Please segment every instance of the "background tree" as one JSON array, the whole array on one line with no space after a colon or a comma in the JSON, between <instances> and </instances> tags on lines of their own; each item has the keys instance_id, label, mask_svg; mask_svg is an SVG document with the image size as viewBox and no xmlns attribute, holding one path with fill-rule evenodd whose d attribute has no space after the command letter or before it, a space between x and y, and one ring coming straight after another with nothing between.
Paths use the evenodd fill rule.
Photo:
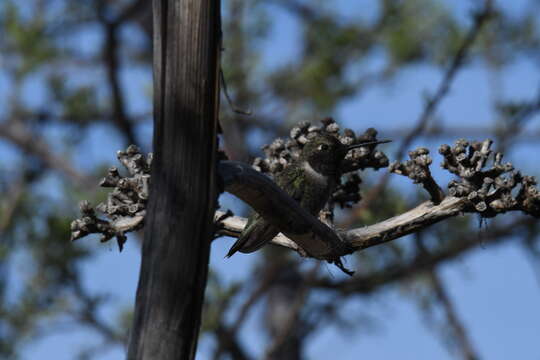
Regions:
<instances>
[{"instance_id":1,"label":"background tree","mask_svg":"<svg viewBox=\"0 0 540 360\"><path fill-rule=\"evenodd\" d=\"M117 358L123 353L138 267L136 236L128 242L122 255L88 241L69 246L69 226L78 199L104 200L105 192L94 191L96 181L114 161L114 152L131 142L150 150L151 19L147 1L87 1L33 0L22 3L9 0L0 3L1 46L0 99L1 173L0 353L6 358L25 357L37 349L66 348L58 357ZM235 111L223 100L220 115L226 152L233 159L248 160L259 154L259 146L287 133L294 123L335 115L342 124L360 131L375 126L383 136L397 142L384 150L393 161L418 144L434 148L461 137L481 139L494 136L496 147L530 174L538 170L532 158L538 138L538 5L535 1L493 2L493 14L475 30L474 14L480 14L484 4L427 0L401 1L283 1L229 0L223 2L223 73L235 108L252 111L251 117ZM361 353L374 357L392 356L392 348L402 355L441 358L445 353L412 321L383 317L387 306L402 314L414 307L455 358L505 357L504 349L512 349L512 356L527 355L535 347L530 335L537 332L537 314L531 304L538 295L524 261L537 266L537 222L506 215L479 228L476 217L460 218L415 235L349 257L347 266L358 270L351 280L328 267L303 260L288 250L269 247L259 254L221 260L231 242L219 239L214 244L200 353L202 358L323 357L329 341L343 345L339 355L347 359ZM368 174L361 189L364 199L354 210L337 214L336 224L346 227L377 222L420 202L425 196L403 180L391 180L380 171L381 179ZM496 290L485 294L475 293L456 274L467 268ZM367 337L379 326L395 341L377 347L377 337ZM219 201L242 215L243 207L228 196ZM510 326L518 336L500 336ZM342 329L349 336L341 339L334 329ZM507 321L504 327L491 318ZM497 317L486 315L497 310Z\"/></svg>"}]
</instances>

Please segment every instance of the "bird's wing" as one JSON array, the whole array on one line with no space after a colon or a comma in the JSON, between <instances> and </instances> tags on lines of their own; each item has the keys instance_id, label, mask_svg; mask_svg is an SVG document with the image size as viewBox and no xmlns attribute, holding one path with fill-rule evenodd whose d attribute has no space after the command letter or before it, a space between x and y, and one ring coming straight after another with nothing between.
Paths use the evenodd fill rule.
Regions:
<instances>
[{"instance_id":1,"label":"bird's wing","mask_svg":"<svg viewBox=\"0 0 540 360\"><path fill-rule=\"evenodd\" d=\"M240 236L231 248L226 256L229 257L238 251L245 253L254 252L272 240L280 231L258 214L255 213L250 216L246 225ZM304 172L301 168L289 166L276 176L276 183L290 196L294 199L300 202L305 188L304 177Z\"/></svg>"}]
</instances>

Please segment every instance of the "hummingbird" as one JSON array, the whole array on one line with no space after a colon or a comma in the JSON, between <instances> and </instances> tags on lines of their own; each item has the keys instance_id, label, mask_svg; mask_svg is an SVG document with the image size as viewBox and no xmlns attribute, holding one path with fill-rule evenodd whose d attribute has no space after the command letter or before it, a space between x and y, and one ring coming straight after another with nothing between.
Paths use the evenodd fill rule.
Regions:
<instances>
[{"instance_id":1,"label":"hummingbird","mask_svg":"<svg viewBox=\"0 0 540 360\"><path fill-rule=\"evenodd\" d=\"M327 202L338 183L341 175L340 167L347 154L351 150L359 147L390 142L389 140L364 142L352 145L344 145L339 139L329 134L322 133L316 135L305 144L298 158L293 161L282 171L275 176L275 183L312 215L317 215ZM255 211L249 218L245 227L237 240L230 249L226 257L231 257L235 252L250 253L256 251L269 242L281 231L257 213Z\"/></svg>"}]
</instances>

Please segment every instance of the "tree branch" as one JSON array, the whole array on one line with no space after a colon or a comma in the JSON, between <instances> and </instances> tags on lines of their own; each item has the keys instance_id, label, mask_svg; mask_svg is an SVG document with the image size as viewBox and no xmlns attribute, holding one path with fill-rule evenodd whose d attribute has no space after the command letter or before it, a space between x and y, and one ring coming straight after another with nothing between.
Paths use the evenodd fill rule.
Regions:
<instances>
[{"instance_id":1,"label":"tree branch","mask_svg":"<svg viewBox=\"0 0 540 360\"><path fill-rule=\"evenodd\" d=\"M540 192L535 188L536 180L532 177L522 175L514 170L513 165L509 163L502 164L502 153L491 154L491 139L480 142L469 143L464 140L458 140L454 146L442 145L438 151L445 157L442 167L458 176L459 180L452 180L449 185L450 196L443 198L437 206L431 201L426 202L407 212L371 226L345 231L338 231L339 238L350 247L339 256L384 243L423 229L433 224L465 212L479 213L484 217L492 217L508 211L521 211L536 218L540 217ZM417 174L413 178L434 183L428 168L431 161L427 156L426 148L410 152L423 158L419 165L421 176ZM224 228L230 227L223 234L233 235L241 229L232 227L242 225L238 218L224 219ZM239 194L246 189L231 192L248 203L258 212L266 217L259 209L259 204L252 203L248 193ZM271 210L285 218L289 218L288 210L280 200L278 208ZM304 246L293 237L288 237L310 255L311 242ZM289 247L291 242L279 237L273 243ZM256 186L261 194L268 194L262 182ZM487 160L493 158L493 165L486 169ZM442 197L442 190L437 186L437 195ZM393 164L391 171L401 167L397 164ZM519 185L519 189L516 195L511 194ZM268 221L274 221L269 216ZM325 239L331 244L330 239Z\"/></svg>"},{"instance_id":2,"label":"tree branch","mask_svg":"<svg viewBox=\"0 0 540 360\"><path fill-rule=\"evenodd\" d=\"M484 9L474 14L474 22L463 40L458 50L452 59L449 66L446 71L433 96L430 96L414 126L407 134L395 154L396 161L400 161L408 148L416 138L424 132L430 119L432 118L438 106L447 94L457 74L461 68L470 49L484 26L491 17L493 13L493 0L484 0ZM357 218L359 213L370 206L371 204L385 188L389 179L388 173L383 176L379 182L366 197L363 203L350 215L350 220L346 222L351 223L354 218Z\"/></svg>"},{"instance_id":3,"label":"tree branch","mask_svg":"<svg viewBox=\"0 0 540 360\"><path fill-rule=\"evenodd\" d=\"M398 261L388 265L384 269L357 275L353 278L339 281L330 278L316 279L310 286L325 290L335 291L345 295L354 293L359 294L366 294L372 292L382 286L397 282L431 270L441 263L451 261L471 250L483 245L490 244L500 244L504 238L514 235L519 231L526 229L538 220L528 217L522 217L509 224L491 226L488 231L484 234L485 241L479 241L479 237L476 233L460 238L449 246L445 246L441 249L427 254L423 252L418 254L408 261Z\"/></svg>"},{"instance_id":4,"label":"tree branch","mask_svg":"<svg viewBox=\"0 0 540 360\"><path fill-rule=\"evenodd\" d=\"M10 120L0 124L0 136L12 143L18 146L23 150L41 160L48 168L57 170L78 186L83 187L92 185L92 179L78 172L69 162L53 153L48 144L41 138L35 134L20 121L16 119Z\"/></svg>"},{"instance_id":5,"label":"tree branch","mask_svg":"<svg viewBox=\"0 0 540 360\"><path fill-rule=\"evenodd\" d=\"M219 342L220 349L216 353L216 360L223 351L229 354L232 360L247 360L251 359L241 346L236 337L236 333L228 328L223 324L219 324L215 330L216 335Z\"/></svg>"},{"instance_id":6,"label":"tree branch","mask_svg":"<svg viewBox=\"0 0 540 360\"><path fill-rule=\"evenodd\" d=\"M413 209L407 212L373 225L344 231L338 231L337 233L340 239L351 245L352 251L356 251L381 244L402 237L406 235L426 228L433 224L457 215L465 211L468 205L467 198L446 197L439 205L435 205L430 201L425 202ZM237 237L241 233L248 219L234 216L230 216L221 221L222 228L218 231L220 234ZM289 238L282 234L278 234L272 241L273 244L290 248L301 252L294 238ZM223 215L219 210L216 214L216 219ZM288 211L283 207L279 211ZM341 253L342 256L348 253Z\"/></svg>"},{"instance_id":7,"label":"tree branch","mask_svg":"<svg viewBox=\"0 0 540 360\"><path fill-rule=\"evenodd\" d=\"M402 158L406 150L411 144L414 139L424 130L429 120L433 115L440 101L446 96L457 73L463 64L469 50L479 35L483 27L493 14L493 0L484 0L484 8L473 15L474 23L467 33L457 52L452 59L450 64L441 81L434 95L429 98L414 128L410 131L402 142L400 147L396 154L398 160Z\"/></svg>"},{"instance_id":8,"label":"tree branch","mask_svg":"<svg viewBox=\"0 0 540 360\"><path fill-rule=\"evenodd\" d=\"M240 198L283 232L274 239L273 243L293 249L302 255L335 262L342 256L396 239L408 234L419 231L445 219L465 213L478 213L487 218L510 211L519 211L537 218L540 218L540 193L536 187L536 180L529 176L524 176L509 163L502 163L502 153L493 154L490 148L492 143L489 139L481 142L456 141L454 146L442 145L438 151L444 156L443 168L458 176L458 180L453 180L448 184L450 195L443 198L443 193L429 173L430 158L426 149L419 149L411 152L413 161L404 164L393 164L391 170L408 176L426 185L425 181L435 184L437 191L433 190L442 200L424 202L413 209L384 221L366 227L336 232L310 214L291 198L270 179L246 164L229 161L219 161L218 172L222 189ZM151 157L145 159L136 147L131 147L125 152L119 152L119 157L124 165L129 168L132 178L121 178L115 168L111 169L107 178L102 181L103 186L115 187L106 204L101 204L96 208L106 214L112 221L103 220L97 217L93 209L85 202L82 207L84 217L72 222L72 240L77 239L90 233L103 233L102 242L117 236L120 246L125 240L124 233L138 229L143 226ZM215 220L219 225L216 232L224 235L239 236L247 220L216 211ZM281 146L270 146L269 151L277 151Z\"/></svg>"},{"instance_id":9,"label":"tree branch","mask_svg":"<svg viewBox=\"0 0 540 360\"><path fill-rule=\"evenodd\" d=\"M438 299L445 311L447 320L449 325L452 329L458 344L457 344L465 360L479 360L480 358L477 353L467 332L466 328L462 322L451 300L443 281L435 271L431 271L429 275L433 289Z\"/></svg>"},{"instance_id":10,"label":"tree branch","mask_svg":"<svg viewBox=\"0 0 540 360\"><path fill-rule=\"evenodd\" d=\"M137 144L135 131L132 124L132 120L127 113L124 94L120 82L120 73L121 67L119 54L120 44L118 40L118 36L121 27L127 21L138 13L145 9L149 9L150 2L143 0L135 0L130 4L120 13L116 19L112 20L107 19L106 11L104 2L100 1L97 4L98 19L103 26L105 35L105 40L103 46L103 60L107 73L107 79L112 98L112 104L114 116L113 121L126 138L129 144Z\"/></svg>"},{"instance_id":11,"label":"tree branch","mask_svg":"<svg viewBox=\"0 0 540 360\"><path fill-rule=\"evenodd\" d=\"M284 351L287 351L286 347L287 341L290 341L296 331L297 333L300 320L300 314L305 307L307 298L311 289L307 284L315 278L320 267L320 263L316 263L303 277L300 288L295 288L295 295L293 299L290 299L290 306L285 313L286 314L285 318L280 322L280 326L275 327L274 331L276 331L271 342L267 347L263 359L267 360L280 359Z\"/></svg>"}]
</instances>

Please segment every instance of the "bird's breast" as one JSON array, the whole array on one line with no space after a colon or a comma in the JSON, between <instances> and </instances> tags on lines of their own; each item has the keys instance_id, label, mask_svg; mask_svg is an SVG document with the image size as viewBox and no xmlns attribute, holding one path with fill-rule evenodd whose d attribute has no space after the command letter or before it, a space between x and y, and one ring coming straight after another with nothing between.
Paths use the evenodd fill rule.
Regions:
<instances>
[{"instance_id":1,"label":"bird's breast","mask_svg":"<svg viewBox=\"0 0 540 360\"><path fill-rule=\"evenodd\" d=\"M301 205L311 213L315 215L324 207L335 185L335 181L334 177L322 174L316 171L306 162L303 166L305 173L305 177L306 185L304 189L304 193L302 198Z\"/></svg>"}]
</instances>

